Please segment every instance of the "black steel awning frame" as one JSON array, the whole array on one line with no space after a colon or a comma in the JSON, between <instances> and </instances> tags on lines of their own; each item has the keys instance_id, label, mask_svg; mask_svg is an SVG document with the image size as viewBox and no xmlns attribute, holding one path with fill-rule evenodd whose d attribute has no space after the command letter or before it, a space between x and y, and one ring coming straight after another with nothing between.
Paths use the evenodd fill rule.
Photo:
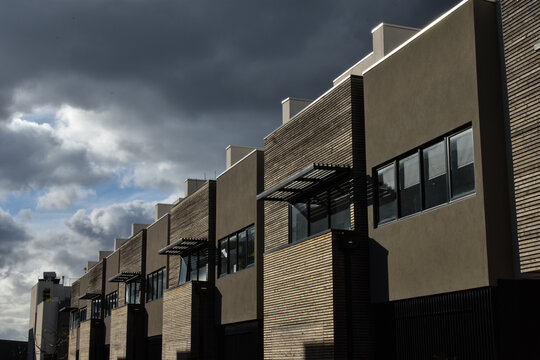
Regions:
<instances>
[{"instance_id":1,"label":"black steel awning frame","mask_svg":"<svg viewBox=\"0 0 540 360\"><path fill-rule=\"evenodd\" d=\"M158 254L163 255L184 256L188 253L197 248L209 242L206 238L181 238L162 249L158 251Z\"/></svg>"},{"instance_id":2,"label":"black steel awning frame","mask_svg":"<svg viewBox=\"0 0 540 360\"><path fill-rule=\"evenodd\" d=\"M257 200L274 201L282 201L289 202L293 199L314 189L322 185L330 182L338 178L346 175L350 176L351 170L351 166L314 163L301 171L275 186L257 195Z\"/></svg>"},{"instance_id":3,"label":"black steel awning frame","mask_svg":"<svg viewBox=\"0 0 540 360\"><path fill-rule=\"evenodd\" d=\"M108 279L108 282L121 282L125 283L140 276L140 272L121 272Z\"/></svg>"}]
</instances>

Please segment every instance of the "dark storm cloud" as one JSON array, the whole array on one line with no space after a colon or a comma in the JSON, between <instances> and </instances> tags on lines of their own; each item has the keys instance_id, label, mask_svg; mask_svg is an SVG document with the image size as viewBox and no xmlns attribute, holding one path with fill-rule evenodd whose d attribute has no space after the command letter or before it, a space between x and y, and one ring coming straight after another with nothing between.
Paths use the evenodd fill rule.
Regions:
<instances>
[{"instance_id":1,"label":"dark storm cloud","mask_svg":"<svg viewBox=\"0 0 540 360\"><path fill-rule=\"evenodd\" d=\"M23 256L20 251L21 246L30 239L30 236L24 227L19 224L13 219L11 215L0 208L0 270L13 265Z\"/></svg>"},{"instance_id":2,"label":"dark storm cloud","mask_svg":"<svg viewBox=\"0 0 540 360\"><path fill-rule=\"evenodd\" d=\"M240 108L252 112L279 112L279 101L288 96L315 97L329 86L332 79L371 50L370 29L382 20L412 26L422 26L457 1L393 1L363 2L355 1L263 2L234 0L225 2L205 1L144 2L140 1L53 1L47 3L28 1L9 3L0 14L0 56L5 76L1 84L0 94L4 100L4 107L8 105L12 88L24 84L31 87L34 81L53 81L50 76L71 77L72 85L66 84L63 94L50 94L52 101L69 101L78 106L93 108L115 100L113 82L126 82L154 89L175 108L185 113L214 112ZM84 85L76 86L78 81L85 82L85 77L100 81L97 91L89 93Z\"/></svg>"}]
</instances>

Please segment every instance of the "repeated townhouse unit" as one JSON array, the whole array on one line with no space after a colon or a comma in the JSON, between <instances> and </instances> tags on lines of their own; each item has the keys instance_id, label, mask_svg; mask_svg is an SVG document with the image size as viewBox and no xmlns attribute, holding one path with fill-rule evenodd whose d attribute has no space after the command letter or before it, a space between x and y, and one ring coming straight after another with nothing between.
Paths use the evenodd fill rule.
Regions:
<instances>
[{"instance_id":1,"label":"repeated townhouse unit","mask_svg":"<svg viewBox=\"0 0 540 360\"><path fill-rule=\"evenodd\" d=\"M97 262L87 264L87 273L72 285L69 359L329 359L540 358L540 346L534 326L540 321L538 266L537 151L538 137L539 2L464 0L423 29L381 23L372 30L373 51L334 80L331 88L316 99L286 98L282 103L282 124L264 139L264 149L230 145L226 150L226 170L214 180L185 180L185 197L172 204L157 204L154 224L133 226L131 238L115 240L114 252L101 252Z\"/></svg>"}]
</instances>

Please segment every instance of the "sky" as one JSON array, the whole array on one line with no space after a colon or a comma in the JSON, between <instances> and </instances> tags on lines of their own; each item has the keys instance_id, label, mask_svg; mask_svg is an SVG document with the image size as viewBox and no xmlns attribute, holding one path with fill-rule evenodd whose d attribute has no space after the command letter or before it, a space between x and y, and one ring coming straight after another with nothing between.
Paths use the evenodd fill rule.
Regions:
<instances>
[{"instance_id":1,"label":"sky","mask_svg":"<svg viewBox=\"0 0 540 360\"><path fill-rule=\"evenodd\" d=\"M83 275L87 260L97 260L98 250L112 250L114 238L130 236L130 223L152 223L156 202L172 202L182 195L185 178L213 178L225 169L225 149L228 145L263 146L263 138L281 124L281 100L290 97L314 99L331 87L333 80L372 50L371 29L382 22L422 28L459 2L455 0L362 0L258 1L236 0L222 1L72 0L4 1L0 15L0 294L0 339L28 340L30 289L44 271L54 271L69 284Z\"/></svg>"}]
</instances>

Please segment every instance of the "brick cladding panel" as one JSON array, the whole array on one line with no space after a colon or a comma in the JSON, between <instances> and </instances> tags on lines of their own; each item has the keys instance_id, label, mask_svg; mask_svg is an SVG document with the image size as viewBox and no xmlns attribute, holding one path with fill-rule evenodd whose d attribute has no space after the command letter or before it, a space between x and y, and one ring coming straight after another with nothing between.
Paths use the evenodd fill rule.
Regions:
<instances>
[{"instance_id":1,"label":"brick cladding panel","mask_svg":"<svg viewBox=\"0 0 540 360\"><path fill-rule=\"evenodd\" d=\"M70 329L69 333L69 337L68 360L76 360L77 342L77 336L78 330L76 329Z\"/></svg>"},{"instance_id":2,"label":"brick cladding panel","mask_svg":"<svg viewBox=\"0 0 540 360\"><path fill-rule=\"evenodd\" d=\"M143 272L142 265L143 237L143 232L140 232L132 238L123 245L120 249L120 259L119 272ZM118 294L118 305L120 306L125 305L125 283L119 283Z\"/></svg>"},{"instance_id":3,"label":"brick cladding panel","mask_svg":"<svg viewBox=\"0 0 540 360\"><path fill-rule=\"evenodd\" d=\"M127 326L128 306L123 306L113 310L111 316L111 327L110 350L110 360L114 360L123 359L126 357L127 335Z\"/></svg>"},{"instance_id":4,"label":"brick cladding panel","mask_svg":"<svg viewBox=\"0 0 540 360\"><path fill-rule=\"evenodd\" d=\"M540 59L539 52L533 50L534 44L540 40L540 6L538 1L501 0L501 4L504 45L510 122L511 152L512 151L517 228L520 256L521 271L526 272L540 271L540 171L540 135Z\"/></svg>"},{"instance_id":5,"label":"brick cladding panel","mask_svg":"<svg viewBox=\"0 0 540 360\"><path fill-rule=\"evenodd\" d=\"M353 113L354 104L362 101L361 93L362 83L361 78L352 77L341 84L327 94L315 104L288 123L275 131L265 139L265 149L264 164L265 168L264 187L268 189L287 179L313 163L324 163L353 166L358 157L354 158L355 144L359 137L353 134L357 127L352 120L357 120L359 115ZM288 243L288 205L283 202L274 202L266 201L264 210L265 218L265 252ZM356 228L355 222L354 204L351 209L352 229ZM363 119L363 110L359 120Z\"/></svg>"},{"instance_id":6,"label":"brick cladding panel","mask_svg":"<svg viewBox=\"0 0 540 360\"><path fill-rule=\"evenodd\" d=\"M192 283L190 282L183 285L164 292L163 307L163 323L162 344L163 342L162 357L163 360L177 360L177 353L185 354L191 352L191 333L192 311Z\"/></svg>"},{"instance_id":7,"label":"brick cladding panel","mask_svg":"<svg viewBox=\"0 0 540 360\"><path fill-rule=\"evenodd\" d=\"M87 293L97 293L102 294L102 286L103 270L104 266L103 265L103 261L102 261L92 267L88 273L88 282Z\"/></svg>"},{"instance_id":8,"label":"brick cladding panel","mask_svg":"<svg viewBox=\"0 0 540 360\"><path fill-rule=\"evenodd\" d=\"M90 350L91 322L92 321L88 320L80 324L79 341L79 359L89 359L90 355Z\"/></svg>"},{"instance_id":9,"label":"brick cladding panel","mask_svg":"<svg viewBox=\"0 0 540 360\"><path fill-rule=\"evenodd\" d=\"M264 290L264 359L305 359L306 349L310 349L310 355L318 359L334 359L334 328L332 250L332 237L331 232L323 235L265 255Z\"/></svg>"},{"instance_id":10,"label":"brick cladding panel","mask_svg":"<svg viewBox=\"0 0 540 360\"><path fill-rule=\"evenodd\" d=\"M190 196L186 198L170 210L170 243L174 242L183 237L202 238L209 238L209 212L210 186L216 186L212 180ZM169 286L173 286L178 285L180 264L180 256L169 256L169 272L168 274Z\"/></svg>"}]
</instances>

